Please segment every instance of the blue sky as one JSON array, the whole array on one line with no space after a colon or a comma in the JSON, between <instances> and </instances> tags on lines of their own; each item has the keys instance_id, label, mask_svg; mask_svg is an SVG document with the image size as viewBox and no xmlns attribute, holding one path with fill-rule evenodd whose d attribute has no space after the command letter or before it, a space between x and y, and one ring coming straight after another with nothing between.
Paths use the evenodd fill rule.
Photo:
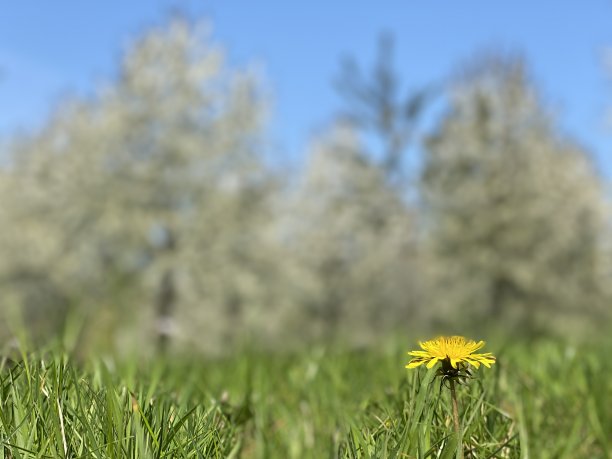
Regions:
<instances>
[{"instance_id":1,"label":"blue sky","mask_svg":"<svg viewBox=\"0 0 612 459\"><path fill-rule=\"evenodd\" d=\"M128 43L151 24L160 24L173 10L210 20L213 26L213 38L227 49L231 64L237 66L255 64L263 69L268 86L274 96L271 133L276 149L288 158L298 158L314 135L324 129L342 104L331 85L343 56L352 55L366 65L373 62L378 35L384 30L393 33L396 40L395 62L406 88L415 88L448 75L457 65L477 52L497 47L522 52L529 60L535 80L547 100L555 109L564 128L593 152L605 175L612 178L612 126L605 127L606 112L612 112L612 75L606 76L604 60L606 48L612 52L612 0L587 0L580 2L541 0L494 1L490 0L440 1L392 0L347 0L295 2L276 0L207 0L53 1L20 0L0 3L0 136L39 126L64 97L75 94L88 95L100 83L113 78L123 51Z\"/></svg>"}]
</instances>

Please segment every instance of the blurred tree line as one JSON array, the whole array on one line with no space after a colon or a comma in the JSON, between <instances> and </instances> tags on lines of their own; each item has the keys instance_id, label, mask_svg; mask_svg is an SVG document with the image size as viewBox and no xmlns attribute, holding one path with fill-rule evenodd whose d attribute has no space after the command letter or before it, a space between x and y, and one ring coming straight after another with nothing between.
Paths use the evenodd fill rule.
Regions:
<instances>
[{"instance_id":1,"label":"blurred tree line","mask_svg":"<svg viewBox=\"0 0 612 459\"><path fill-rule=\"evenodd\" d=\"M347 61L337 83L346 103L344 113L322 138L314 140L302 171L283 175L264 158L269 147L265 135L266 99L257 78L247 71L228 70L221 49L212 45L202 27L176 20L143 36L125 56L118 79L90 99L65 103L41 131L12 141L0 172L0 302L7 318L1 332L8 339L11 324L20 320L39 341L61 333L68 321L82 319L82 348L198 349L203 352L220 352L248 343L289 346L314 340L341 340L362 346L394 330L470 330L485 325L524 335L582 329L609 321L612 292L609 199L587 152L559 129L554 115L540 98L521 57L489 54L470 63L447 83L401 94L400 79L393 70L391 41L384 39L373 72L363 72L355 62ZM420 121L434 99L446 108L424 133Z\"/></svg>"}]
</instances>

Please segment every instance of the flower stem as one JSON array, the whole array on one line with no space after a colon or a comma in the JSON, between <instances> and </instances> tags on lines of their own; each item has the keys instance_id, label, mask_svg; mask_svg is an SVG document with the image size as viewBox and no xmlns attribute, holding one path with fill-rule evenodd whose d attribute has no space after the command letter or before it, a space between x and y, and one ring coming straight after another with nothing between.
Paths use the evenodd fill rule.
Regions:
<instances>
[{"instance_id":1,"label":"flower stem","mask_svg":"<svg viewBox=\"0 0 612 459\"><path fill-rule=\"evenodd\" d=\"M463 449L461 431L459 419L458 405L456 393L455 388L455 382L451 377L450 381L450 386L451 396L453 415L454 427L457 438L460 453L459 458L463 459Z\"/></svg>"}]
</instances>

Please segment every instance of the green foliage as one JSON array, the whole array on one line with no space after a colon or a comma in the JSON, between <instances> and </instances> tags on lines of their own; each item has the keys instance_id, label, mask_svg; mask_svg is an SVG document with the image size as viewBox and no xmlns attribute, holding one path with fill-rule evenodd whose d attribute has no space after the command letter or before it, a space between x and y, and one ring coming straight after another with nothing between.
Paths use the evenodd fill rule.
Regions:
<instances>
[{"instance_id":1,"label":"green foliage","mask_svg":"<svg viewBox=\"0 0 612 459\"><path fill-rule=\"evenodd\" d=\"M468 384L457 387L463 433L461 441L454 437L448 389L434 379L434 370L403 370L407 357L397 344L375 351L333 351L320 348L298 354L284 355L244 354L227 359L193 361L175 360L116 362L99 358L80 365L58 352L24 354L19 363L3 364L0 374L0 440L7 458L59 457L132 458L208 457L279 458L333 457L356 458L453 458L462 443L466 458L601 458L610 457L612 422L608 408L612 397L611 367L609 358L610 345L572 347L558 342L542 341L528 346L520 343L497 351L498 363L490 370L480 369Z\"/></svg>"}]
</instances>

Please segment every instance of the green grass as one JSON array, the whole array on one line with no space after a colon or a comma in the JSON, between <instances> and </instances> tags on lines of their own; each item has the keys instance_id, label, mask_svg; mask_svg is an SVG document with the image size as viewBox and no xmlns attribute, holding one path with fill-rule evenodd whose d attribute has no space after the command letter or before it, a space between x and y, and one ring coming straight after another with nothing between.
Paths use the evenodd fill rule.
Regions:
<instances>
[{"instance_id":1,"label":"green grass","mask_svg":"<svg viewBox=\"0 0 612 459\"><path fill-rule=\"evenodd\" d=\"M209 458L213 457L276 458L426 458L456 458L458 440L453 434L449 392L428 370L404 370L408 341L405 348L398 346L352 352L319 348L292 355L243 354L222 360L168 360L117 362L98 358L79 365L57 350L23 355L18 365L0 369L0 458L48 458ZM465 458L606 458L612 455L612 362L609 345L573 348L558 342L546 341L495 350L499 362L490 370L481 368L468 386L458 386Z\"/></svg>"}]
</instances>

